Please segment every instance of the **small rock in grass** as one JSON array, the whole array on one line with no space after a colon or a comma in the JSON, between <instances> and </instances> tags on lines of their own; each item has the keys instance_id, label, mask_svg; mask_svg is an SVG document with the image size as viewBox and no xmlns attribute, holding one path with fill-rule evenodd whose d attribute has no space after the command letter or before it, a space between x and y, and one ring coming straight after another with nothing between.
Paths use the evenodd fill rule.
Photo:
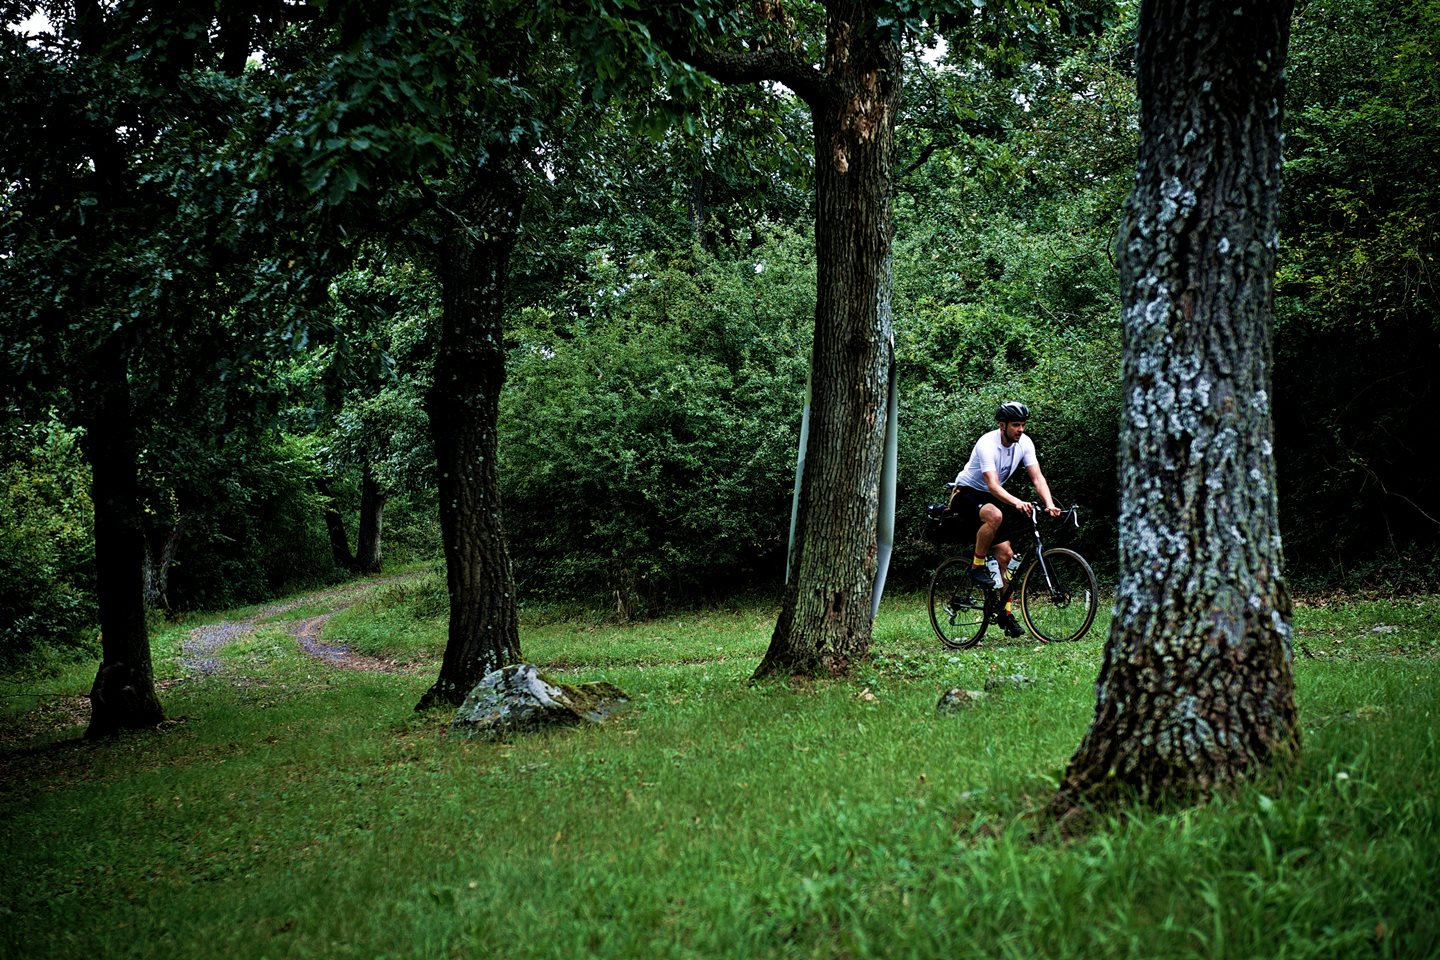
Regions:
<instances>
[{"instance_id":1,"label":"small rock in grass","mask_svg":"<svg viewBox=\"0 0 1440 960\"><path fill-rule=\"evenodd\" d=\"M498 739L512 732L536 730L556 726L572 726L600 722L629 701L629 697L615 686L604 682L573 685L551 682L532 664L515 664L490 672L474 687L456 714L450 727L460 735L473 738Z\"/></svg>"},{"instance_id":2,"label":"small rock in grass","mask_svg":"<svg viewBox=\"0 0 1440 960\"><path fill-rule=\"evenodd\" d=\"M984 699L986 695L985 692L955 688L945 692L941 697L936 708L937 712L945 713L956 712Z\"/></svg>"},{"instance_id":3,"label":"small rock in grass","mask_svg":"<svg viewBox=\"0 0 1440 960\"><path fill-rule=\"evenodd\" d=\"M1033 678L1020 674L1012 674L1014 675L990 677L985 680L984 687L986 691L992 691L1004 687L1021 687L1036 683Z\"/></svg>"}]
</instances>

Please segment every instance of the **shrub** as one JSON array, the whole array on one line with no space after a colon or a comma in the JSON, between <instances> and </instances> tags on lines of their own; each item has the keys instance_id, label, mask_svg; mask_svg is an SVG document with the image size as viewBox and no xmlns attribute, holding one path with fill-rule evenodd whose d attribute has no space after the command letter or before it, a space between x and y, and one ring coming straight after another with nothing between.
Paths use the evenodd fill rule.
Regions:
<instances>
[{"instance_id":1,"label":"shrub","mask_svg":"<svg viewBox=\"0 0 1440 960\"><path fill-rule=\"evenodd\" d=\"M813 304L813 264L806 240L779 230L756 250L717 257L695 253L619 266L599 258L593 266L597 293L588 315L564 317L533 311L520 318L500 420L506 521L522 591L542 583L548 596L603 596L614 600L621 613L635 613L773 578L782 567Z\"/></svg>"},{"instance_id":2,"label":"shrub","mask_svg":"<svg viewBox=\"0 0 1440 960\"><path fill-rule=\"evenodd\" d=\"M10 666L33 653L52 654L64 659L88 654L96 650L96 605L94 595L93 511L89 489L89 473L79 451L79 433L54 420L16 426L0 435L0 567L0 664Z\"/></svg>"}]
</instances>

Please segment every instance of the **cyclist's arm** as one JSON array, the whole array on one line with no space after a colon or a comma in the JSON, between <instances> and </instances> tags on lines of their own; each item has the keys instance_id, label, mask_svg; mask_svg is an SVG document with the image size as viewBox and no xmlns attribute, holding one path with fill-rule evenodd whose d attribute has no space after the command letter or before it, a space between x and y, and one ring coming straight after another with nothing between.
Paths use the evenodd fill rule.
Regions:
<instances>
[{"instance_id":1,"label":"cyclist's arm","mask_svg":"<svg viewBox=\"0 0 1440 960\"><path fill-rule=\"evenodd\" d=\"M1016 497L1004 489L998 478L998 472L991 470L985 470L983 474L988 490L996 499L1013 507L1029 516L1031 504ZM1030 468L1034 470L1038 468Z\"/></svg>"},{"instance_id":2,"label":"cyclist's arm","mask_svg":"<svg viewBox=\"0 0 1440 960\"><path fill-rule=\"evenodd\" d=\"M1052 517L1058 516L1062 511L1054 502L1046 479L1037 464L1033 464L1027 467L1029 476L1035 489L1040 496L1047 514Z\"/></svg>"}]
</instances>

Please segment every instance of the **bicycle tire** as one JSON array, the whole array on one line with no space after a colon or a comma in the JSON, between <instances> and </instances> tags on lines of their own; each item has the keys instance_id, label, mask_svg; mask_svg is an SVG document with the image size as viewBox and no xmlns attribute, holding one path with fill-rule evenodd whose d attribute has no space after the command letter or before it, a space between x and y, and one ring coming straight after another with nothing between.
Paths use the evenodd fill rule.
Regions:
<instances>
[{"instance_id":1,"label":"bicycle tire","mask_svg":"<svg viewBox=\"0 0 1440 960\"><path fill-rule=\"evenodd\" d=\"M1028 629L1044 643L1073 642L1083 637L1093 624L1098 604L1098 583L1087 561L1075 551L1065 548L1053 548L1044 551L1045 562L1056 582L1056 590L1052 591L1038 560L1032 561L1024 573L1019 592L1021 613Z\"/></svg>"},{"instance_id":2,"label":"bicycle tire","mask_svg":"<svg viewBox=\"0 0 1440 960\"><path fill-rule=\"evenodd\" d=\"M972 560L966 557L956 557L944 561L936 569L931 578L928 604L931 625L937 637L949 648L964 649L975 646L985 633L989 618L985 590L968 578Z\"/></svg>"}]
</instances>

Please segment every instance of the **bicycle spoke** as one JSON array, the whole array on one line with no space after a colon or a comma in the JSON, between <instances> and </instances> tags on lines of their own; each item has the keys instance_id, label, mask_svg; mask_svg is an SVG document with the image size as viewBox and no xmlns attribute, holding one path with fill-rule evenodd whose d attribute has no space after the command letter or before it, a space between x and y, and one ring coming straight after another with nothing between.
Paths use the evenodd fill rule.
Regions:
<instances>
[{"instance_id":1,"label":"bicycle spoke","mask_svg":"<svg viewBox=\"0 0 1440 960\"><path fill-rule=\"evenodd\" d=\"M1098 603L1098 591L1095 577L1088 564L1079 554L1063 547L1046 551L1044 569L1036 562L1026 570L1021 587L1021 610L1027 626L1043 642L1067 642L1077 640L1088 631L1094 619Z\"/></svg>"},{"instance_id":2,"label":"bicycle spoke","mask_svg":"<svg viewBox=\"0 0 1440 960\"><path fill-rule=\"evenodd\" d=\"M938 638L949 647L961 649L970 647L978 643L986 628L987 613L985 591L968 579L970 561L964 557L945 560L937 569L932 577L929 595L929 609L931 624Z\"/></svg>"}]
</instances>

